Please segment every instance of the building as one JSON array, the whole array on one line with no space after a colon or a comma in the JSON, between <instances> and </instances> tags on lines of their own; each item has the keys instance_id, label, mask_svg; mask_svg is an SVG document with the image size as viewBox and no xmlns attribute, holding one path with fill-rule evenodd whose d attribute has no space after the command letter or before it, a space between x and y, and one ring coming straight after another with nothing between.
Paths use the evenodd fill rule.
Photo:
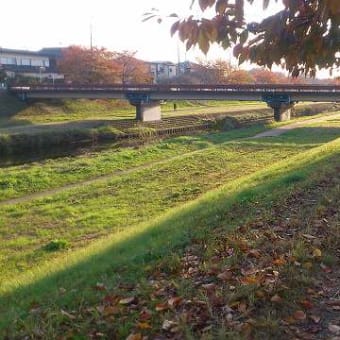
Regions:
<instances>
[{"instance_id":1,"label":"building","mask_svg":"<svg viewBox=\"0 0 340 340\"><path fill-rule=\"evenodd\" d=\"M14 78L18 76L24 77L35 78L40 82L49 80L54 83L55 80L64 79L63 75L57 72L57 59L61 56L62 50L61 48L45 48L39 51L33 51L10 49L0 48L0 66L9 78Z\"/></svg>"},{"instance_id":2,"label":"building","mask_svg":"<svg viewBox=\"0 0 340 340\"><path fill-rule=\"evenodd\" d=\"M175 64L171 62L167 61L156 61L154 62L149 62L150 71L153 77L154 83L158 83L159 81L166 80L170 79L177 76L178 74L178 66Z\"/></svg>"}]
</instances>

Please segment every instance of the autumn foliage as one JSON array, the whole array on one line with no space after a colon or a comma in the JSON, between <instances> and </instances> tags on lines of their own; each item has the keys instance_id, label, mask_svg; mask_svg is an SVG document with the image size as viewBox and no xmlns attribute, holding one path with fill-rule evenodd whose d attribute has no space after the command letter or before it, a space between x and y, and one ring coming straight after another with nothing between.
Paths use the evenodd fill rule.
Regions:
<instances>
[{"instance_id":1,"label":"autumn foliage","mask_svg":"<svg viewBox=\"0 0 340 340\"><path fill-rule=\"evenodd\" d=\"M314 76L317 68L325 68L331 70L340 66L340 11L339 0L281 0L284 9L272 16L266 18L260 22L246 22L244 12L244 0L193 0L192 4L198 4L201 11L207 13L207 17L197 18L193 16L176 20L171 29L172 34L178 33L179 38L186 44L187 50L193 46L198 45L203 52L207 53L212 43L217 43L224 48L234 47L234 56L242 63L247 60L270 68L274 64L283 66L294 76L301 74ZM263 0L263 7L266 9L271 0ZM247 1L254 6L259 3L252 0ZM205 11L214 7L214 14L210 16L211 11ZM176 13L171 17L179 17Z\"/></svg>"},{"instance_id":2,"label":"autumn foliage","mask_svg":"<svg viewBox=\"0 0 340 340\"><path fill-rule=\"evenodd\" d=\"M109 51L104 48L93 47L91 49L79 46L71 46L64 50L62 57L58 63L59 72L64 73L66 81L74 83L89 84L93 83L100 84L125 83L134 82L141 83L150 82L151 77L147 65L142 61L135 58L135 52L115 52Z\"/></svg>"}]
</instances>

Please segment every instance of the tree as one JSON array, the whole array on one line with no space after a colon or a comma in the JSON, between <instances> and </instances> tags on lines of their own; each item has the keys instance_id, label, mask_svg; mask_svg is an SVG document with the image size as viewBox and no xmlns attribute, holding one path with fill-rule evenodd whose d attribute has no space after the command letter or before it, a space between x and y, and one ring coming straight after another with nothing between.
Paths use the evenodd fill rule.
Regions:
<instances>
[{"instance_id":1,"label":"tree","mask_svg":"<svg viewBox=\"0 0 340 340\"><path fill-rule=\"evenodd\" d=\"M78 46L71 46L63 51L62 57L58 62L58 70L65 75L65 79L73 82L85 84L98 83L113 83L117 81L118 76L118 66L113 57L113 53L103 48L97 48L95 47L90 49Z\"/></svg>"},{"instance_id":2,"label":"tree","mask_svg":"<svg viewBox=\"0 0 340 340\"><path fill-rule=\"evenodd\" d=\"M192 0L192 4L198 4L202 12L208 13L208 18L197 18L193 16L176 20L171 29L172 34L178 33L179 37L186 44L187 50L196 44L205 54L209 49L210 45L216 42L224 48L234 47L234 54L239 60L239 64L247 60L269 68L275 63L284 67L294 76L301 74L314 76L317 68L325 68L331 70L340 66L340 9L339 0L280 0L284 6L283 10L259 22L246 22L244 14L244 0ZM209 16L210 11L205 11L213 6L215 10L214 14ZM263 0L263 7L267 7L271 0ZM154 13L147 13L147 19L156 16ZM253 0L247 0L254 7L257 3ZM179 17L176 13L170 17Z\"/></svg>"},{"instance_id":3,"label":"tree","mask_svg":"<svg viewBox=\"0 0 340 340\"><path fill-rule=\"evenodd\" d=\"M211 60L213 61L207 61L199 59L191 68L191 73L195 73L196 77L200 78L200 83L205 84L222 84L227 82L227 79L230 73L234 71L234 69L229 62L221 59Z\"/></svg>"},{"instance_id":4,"label":"tree","mask_svg":"<svg viewBox=\"0 0 340 340\"><path fill-rule=\"evenodd\" d=\"M235 84L248 84L255 83L255 79L249 71L241 70L236 70L232 72L231 72L228 77L227 80L228 83Z\"/></svg>"},{"instance_id":5,"label":"tree","mask_svg":"<svg viewBox=\"0 0 340 340\"><path fill-rule=\"evenodd\" d=\"M124 84L127 83L150 83L152 80L152 76L150 70L148 66L145 62L140 60L135 57L136 52L122 51L124 52L115 52L115 61L118 68L118 73L119 81Z\"/></svg>"},{"instance_id":6,"label":"tree","mask_svg":"<svg viewBox=\"0 0 340 340\"><path fill-rule=\"evenodd\" d=\"M252 69L250 72L251 74L254 78L256 83L266 84L287 83L288 81L287 76L286 78L283 74L279 74L266 69L260 68L256 68L258 69Z\"/></svg>"}]
</instances>

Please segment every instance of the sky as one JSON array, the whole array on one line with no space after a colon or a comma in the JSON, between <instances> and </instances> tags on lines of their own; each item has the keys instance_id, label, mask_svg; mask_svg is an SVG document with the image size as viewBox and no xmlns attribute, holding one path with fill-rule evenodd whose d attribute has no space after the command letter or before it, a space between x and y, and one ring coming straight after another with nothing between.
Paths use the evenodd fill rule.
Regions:
<instances>
[{"instance_id":1,"label":"sky","mask_svg":"<svg viewBox=\"0 0 340 340\"><path fill-rule=\"evenodd\" d=\"M192 0L56 0L18 0L2 2L1 7L2 16L1 21L2 29L0 35L0 47L33 50L38 50L44 47L63 47L71 45L90 46L90 32L92 26L92 35L93 45L106 48L110 50L121 51L125 50L136 51L139 58L149 61L161 60L178 61L178 53L181 61L188 59L194 61L197 57L212 59L221 58L230 58L232 52L213 47L206 57L196 48L186 53L183 43L178 43L178 39L170 37L170 28L172 20L158 24L154 21L142 22L143 14L153 8L158 8L162 14L170 14L174 12L184 16L191 13L189 9ZM262 11L262 0L255 0L256 5L246 12L251 21L259 20L264 15ZM270 13L280 9L280 5L275 4L265 14Z\"/></svg>"}]
</instances>

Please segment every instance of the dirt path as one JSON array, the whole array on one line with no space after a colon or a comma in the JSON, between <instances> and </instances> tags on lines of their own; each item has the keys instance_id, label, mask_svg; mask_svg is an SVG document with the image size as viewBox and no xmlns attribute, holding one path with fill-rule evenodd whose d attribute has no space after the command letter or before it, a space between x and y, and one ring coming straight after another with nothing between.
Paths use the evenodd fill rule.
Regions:
<instances>
[{"instance_id":1,"label":"dirt path","mask_svg":"<svg viewBox=\"0 0 340 340\"><path fill-rule=\"evenodd\" d=\"M340 119L340 113L336 113L338 114L329 115L322 117L315 118L297 122L269 130L262 133L258 134L250 138L252 138L275 137L283 134L289 131L300 127L304 127L310 124L321 122L336 118L336 119Z\"/></svg>"},{"instance_id":2,"label":"dirt path","mask_svg":"<svg viewBox=\"0 0 340 340\"><path fill-rule=\"evenodd\" d=\"M137 171L142 170L149 168L153 166L161 165L174 160L181 158L186 155L190 155L201 151L203 150L196 150L191 152L156 162L149 163L138 167L121 171L121 170L105 175L99 176L86 180L62 186L57 188L51 189L46 190L35 193L28 194L28 195L10 199L0 202L0 207L4 206L9 205L28 202L28 201L45 197L57 194L67 190L70 190L78 187L85 186L104 181L110 179L114 177L123 176ZM256 135L249 139L257 138L268 137L273 137L278 136L296 128L306 126L309 124L321 122L336 118L336 119L340 118L340 113L332 115L328 115L324 117L315 118L293 123L291 124L276 128Z\"/></svg>"}]
</instances>

